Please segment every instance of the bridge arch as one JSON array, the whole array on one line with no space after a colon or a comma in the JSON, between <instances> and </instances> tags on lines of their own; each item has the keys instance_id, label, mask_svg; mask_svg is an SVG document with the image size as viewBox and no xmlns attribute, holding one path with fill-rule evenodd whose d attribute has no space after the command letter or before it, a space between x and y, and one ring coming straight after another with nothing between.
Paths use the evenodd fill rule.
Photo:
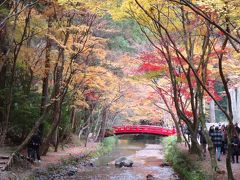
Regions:
<instances>
[{"instance_id":1,"label":"bridge arch","mask_svg":"<svg viewBox=\"0 0 240 180\"><path fill-rule=\"evenodd\" d=\"M113 134L117 135L124 134L150 134L166 136L175 135L176 133L176 129L174 128L168 128L159 126L145 125L128 125L126 126L114 126L113 129Z\"/></svg>"}]
</instances>

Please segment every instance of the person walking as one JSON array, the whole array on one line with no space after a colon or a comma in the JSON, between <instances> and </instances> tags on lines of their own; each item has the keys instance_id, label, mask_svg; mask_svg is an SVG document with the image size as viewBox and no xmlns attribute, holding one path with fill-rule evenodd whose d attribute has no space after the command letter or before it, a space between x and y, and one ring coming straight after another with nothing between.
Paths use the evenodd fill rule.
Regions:
<instances>
[{"instance_id":1,"label":"person walking","mask_svg":"<svg viewBox=\"0 0 240 180\"><path fill-rule=\"evenodd\" d=\"M209 133L209 137L210 135L211 139L214 132L214 126L210 126Z\"/></svg>"},{"instance_id":2,"label":"person walking","mask_svg":"<svg viewBox=\"0 0 240 180\"><path fill-rule=\"evenodd\" d=\"M240 142L237 134L234 134L234 135L231 141L232 149L231 155L232 157L232 163L235 163L235 156L236 158L236 163L240 163L238 161L239 152L239 148Z\"/></svg>"},{"instance_id":3,"label":"person walking","mask_svg":"<svg viewBox=\"0 0 240 180\"><path fill-rule=\"evenodd\" d=\"M217 152L217 160L220 161L221 161L221 148L223 136L222 132L220 131L218 125L217 127L216 125L215 130L212 134L211 132L211 138L213 142L215 148Z\"/></svg>"},{"instance_id":4,"label":"person walking","mask_svg":"<svg viewBox=\"0 0 240 180\"><path fill-rule=\"evenodd\" d=\"M31 139L27 146L27 148L28 158L31 163L34 161L34 149L32 141L32 139Z\"/></svg>"},{"instance_id":5,"label":"person walking","mask_svg":"<svg viewBox=\"0 0 240 180\"><path fill-rule=\"evenodd\" d=\"M239 138L240 131L240 127L239 129L238 123L235 123L234 128L235 132Z\"/></svg>"},{"instance_id":6,"label":"person walking","mask_svg":"<svg viewBox=\"0 0 240 180\"><path fill-rule=\"evenodd\" d=\"M40 155L40 151L41 139L39 133L35 133L37 134L34 134L31 141L30 141L33 152L32 156L32 160L35 161L37 156L38 163L39 162L41 162Z\"/></svg>"},{"instance_id":7,"label":"person walking","mask_svg":"<svg viewBox=\"0 0 240 180\"><path fill-rule=\"evenodd\" d=\"M223 135L221 148L221 152L224 156L226 154L226 150L227 140L227 134L225 125L222 125L221 127L221 131Z\"/></svg>"},{"instance_id":8,"label":"person walking","mask_svg":"<svg viewBox=\"0 0 240 180\"><path fill-rule=\"evenodd\" d=\"M199 132L200 139L200 143L202 147L204 156L206 156L206 148L207 144L205 136L204 137L202 126Z\"/></svg>"}]
</instances>

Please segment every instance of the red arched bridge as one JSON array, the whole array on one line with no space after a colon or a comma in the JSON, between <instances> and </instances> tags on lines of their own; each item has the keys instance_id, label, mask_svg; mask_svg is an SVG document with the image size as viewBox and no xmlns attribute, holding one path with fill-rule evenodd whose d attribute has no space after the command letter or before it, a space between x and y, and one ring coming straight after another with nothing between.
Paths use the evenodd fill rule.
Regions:
<instances>
[{"instance_id":1,"label":"red arched bridge","mask_svg":"<svg viewBox=\"0 0 240 180\"><path fill-rule=\"evenodd\" d=\"M174 128L168 128L159 126L145 125L129 125L125 126L114 126L113 129L113 134L117 134L115 135L122 134L151 134L167 136L174 135L176 134L176 129Z\"/></svg>"}]
</instances>

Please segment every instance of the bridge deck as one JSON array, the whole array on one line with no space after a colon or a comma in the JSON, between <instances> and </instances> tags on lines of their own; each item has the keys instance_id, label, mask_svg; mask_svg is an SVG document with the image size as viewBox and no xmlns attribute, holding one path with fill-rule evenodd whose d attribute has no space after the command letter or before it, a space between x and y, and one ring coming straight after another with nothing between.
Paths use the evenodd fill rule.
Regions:
<instances>
[{"instance_id":1,"label":"bridge deck","mask_svg":"<svg viewBox=\"0 0 240 180\"><path fill-rule=\"evenodd\" d=\"M113 127L114 131L114 134L126 134L137 133L135 134L141 133L150 134L163 135L167 136L176 134L176 131L173 127L172 129L158 126L144 125L135 125L129 126L130 125L126 126L115 126Z\"/></svg>"}]
</instances>

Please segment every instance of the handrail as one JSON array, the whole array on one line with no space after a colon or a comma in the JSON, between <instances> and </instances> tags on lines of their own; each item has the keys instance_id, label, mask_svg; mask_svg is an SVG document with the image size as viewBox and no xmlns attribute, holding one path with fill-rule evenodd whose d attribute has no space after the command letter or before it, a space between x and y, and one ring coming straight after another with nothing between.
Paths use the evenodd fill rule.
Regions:
<instances>
[{"instance_id":1,"label":"handrail","mask_svg":"<svg viewBox=\"0 0 240 180\"><path fill-rule=\"evenodd\" d=\"M136 133L146 133L151 134L168 135L172 135L176 134L176 129L174 128L168 128L159 126L145 125L126 125L124 126L115 126L113 127L114 131L114 134L119 134Z\"/></svg>"}]
</instances>

